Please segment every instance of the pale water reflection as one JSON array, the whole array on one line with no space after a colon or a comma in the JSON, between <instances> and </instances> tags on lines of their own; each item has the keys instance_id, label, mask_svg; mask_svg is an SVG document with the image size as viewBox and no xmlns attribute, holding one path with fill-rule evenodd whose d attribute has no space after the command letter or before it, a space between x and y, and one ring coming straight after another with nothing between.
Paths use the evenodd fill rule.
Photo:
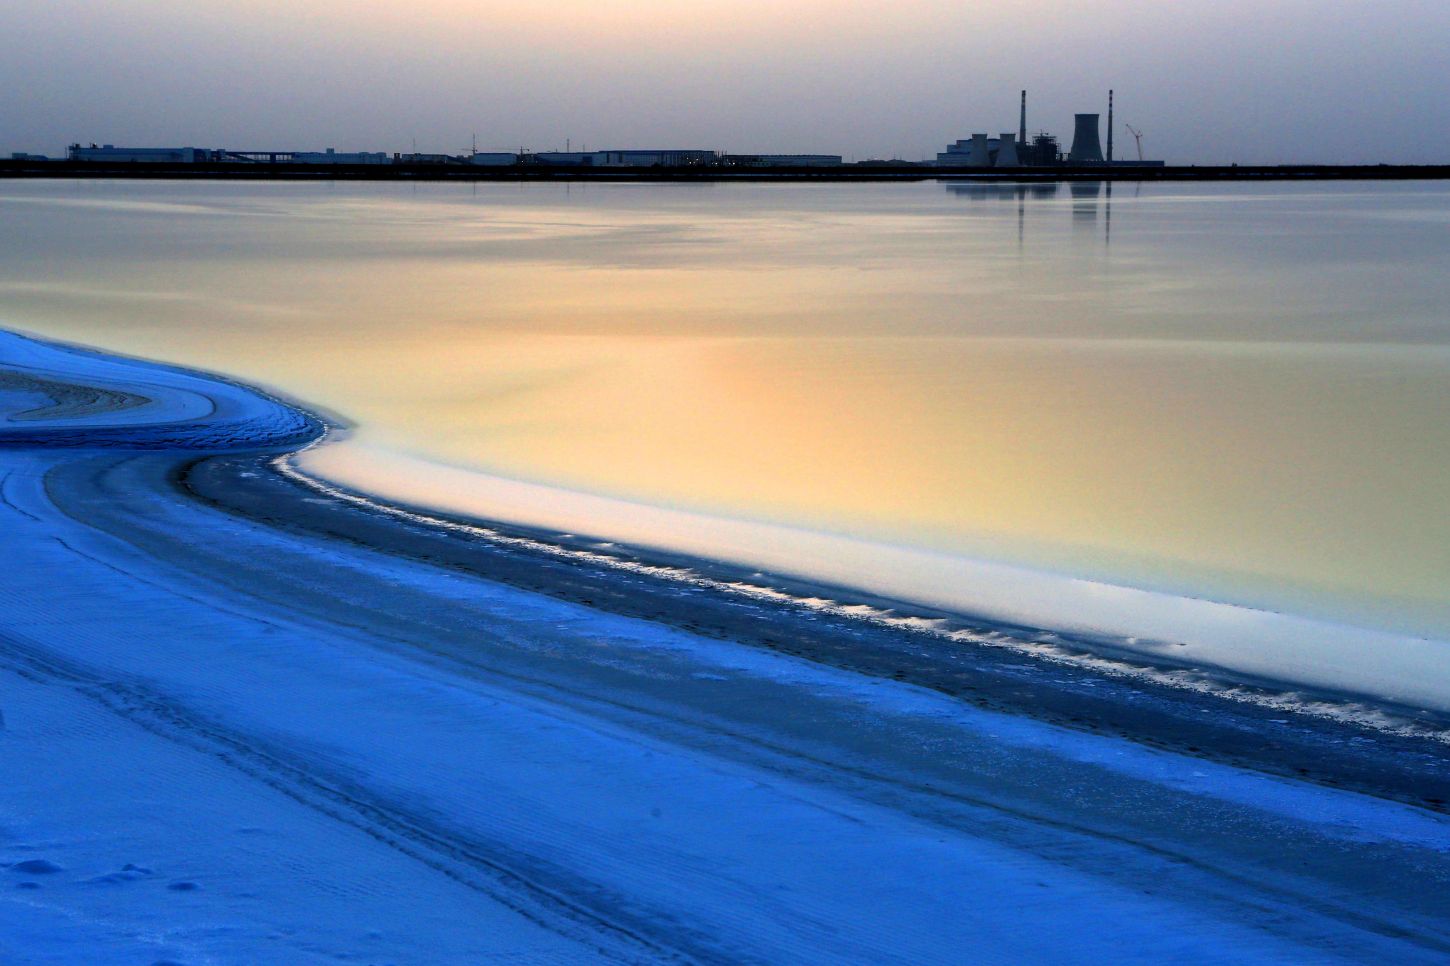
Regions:
<instances>
[{"instance_id":1,"label":"pale water reflection","mask_svg":"<svg viewBox=\"0 0 1450 966\"><path fill-rule=\"evenodd\" d=\"M706 513L764 520L1222 599L1442 634L1450 627L1450 317L1450 191L1435 185L1172 186L1034 185L394 185L7 183L0 192L0 321L7 325L261 380L347 415L371 444L494 474Z\"/></svg>"}]
</instances>

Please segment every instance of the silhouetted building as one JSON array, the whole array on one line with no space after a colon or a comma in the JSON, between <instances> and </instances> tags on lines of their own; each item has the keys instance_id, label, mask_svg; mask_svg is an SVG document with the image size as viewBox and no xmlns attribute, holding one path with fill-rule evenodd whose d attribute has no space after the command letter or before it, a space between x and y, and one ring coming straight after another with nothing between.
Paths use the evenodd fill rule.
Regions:
<instances>
[{"instance_id":1,"label":"silhouetted building","mask_svg":"<svg viewBox=\"0 0 1450 966\"><path fill-rule=\"evenodd\" d=\"M691 149L632 149L630 150L611 150L595 152L594 164L598 166L671 167L695 166L715 163L719 157L716 151Z\"/></svg>"},{"instance_id":2,"label":"silhouetted building","mask_svg":"<svg viewBox=\"0 0 1450 966\"><path fill-rule=\"evenodd\" d=\"M469 164L484 166L511 166L517 164L520 156L516 153L506 152L475 152L468 157Z\"/></svg>"},{"instance_id":3,"label":"silhouetted building","mask_svg":"<svg viewBox=\"0 0 1450 966\"><path fill-rule=\"evenodd\" d=\"M331 147L322 152L292 152L290 160L294 163L319 164L386 164L391 160L386 152L337 152Z\"/></svg>"},{"instance_id":4,"label":"silhouetted building","mask_svg":"<svg viewBox=\"0 0 1450 966\"><path fill-rule=\"evenodd\" d=\"M1025 164L1037 166L1048 166L1060 163L1061 157L1060 147L1057 138L1053 135L1043 132L1033 136L1030 145L1025 147L1022 160Z\"/></svg>"},{"instance_id":5,"label":"silhouetted building","mask_svg":"<svg viewBox=\"0 0 1450 966\"><path fill-rule=\"evenodd\" d=\"M395 153L393 157L393 163L398 164L429 165L441 165L460 164L464 163L463 159L454 155L415 152L403 154Z\"/></svg>"},{"instance_id":6,"label":"silhouetted building","mask_svg":"<svg viewBox=\"0 0 1450 966\"><path fill-rule=\"evenodd\" d=\"M975 133L968 139L960 139L948 146L946 151L937 153L936 164L946 166L988 167L993 163L999 144L998 139L990 139L986 133Z\"/></svg>"},{"instance_id":7,"label":"silhouetted building","mask_svg":"<svg viewBox=\"0 0 1450 966\"><path fill-rule=\"evenodd\" d=\"M1004 132L999 135L997 152L993 158L993 165L999 167L1016 167L1021 165L1016 146L1016 132Z\"/></svg>"},{"instance_id":8,"label":"silhouetted building","mask_svg":"<svg viewBox=\"0 0 1450 966\"><path fill-rule=\"evenodd\" d=\"M1075 126L1074 137L1068 159L1070 163L1102 163L1104 159L1099 133L1099 113L1080 113L1075 115Z\"/></svg>"},{"instance_id":9,"label":"silhouetted building","mask_svg":"<svg viewBox=\"0 0 1450 966\"><path fill-rule=\"evenodd\" d=\"M844 162L841 155L794 154L727 154L721 156L721 160L725 165L753 167L812 167L839 166Z\"/></svg>"},{"instance_id":10,"label":"silhouetted building","mask_svg":"<svg viewBox=\"0 0 1450 966\"><path fill-rule=\"evenodd\" d=\"M99 146L91 144L88 148L75 143L68 148L68 158L73 161L164 163L196 163L208 160L211 152L193 147L171 148L125 148L107 144Z\"/></svg>"}]
</instances>

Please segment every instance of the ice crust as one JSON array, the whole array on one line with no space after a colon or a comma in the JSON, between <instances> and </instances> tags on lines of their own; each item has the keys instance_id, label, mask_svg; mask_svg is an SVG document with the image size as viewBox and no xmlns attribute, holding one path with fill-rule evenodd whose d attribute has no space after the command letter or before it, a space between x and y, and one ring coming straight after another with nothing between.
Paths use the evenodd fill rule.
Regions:
<instances>
[{"instance_id":1,"label":"ice crust","mask_svg":"<svg viewBox=\"0 0 1450 966\"><path fill-rule=\"evenodd\" d=\"M1450 948L1443 900L1450 877L1450 825L1436 814L983 710L908 685L860 676L515 589L360 546L312 538L221 514L164 486L169 466L199 449L288 446L315 436L316 421L263 394L193 374L4 336L0 365L143 397L147 404L13 429L0 459L0 705L6 781L0 784L0 960L7 962L839 962L884 963L1440 961ZM194 561L230 558L266 567L196 567Z\"/></svg>"}]
</instances>

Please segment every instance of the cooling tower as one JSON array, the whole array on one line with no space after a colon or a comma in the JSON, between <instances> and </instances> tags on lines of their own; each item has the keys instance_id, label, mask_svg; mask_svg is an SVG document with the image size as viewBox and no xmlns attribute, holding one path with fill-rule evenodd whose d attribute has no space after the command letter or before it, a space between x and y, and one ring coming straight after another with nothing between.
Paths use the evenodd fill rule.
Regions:
<instances>
[{"instance_id":1,"label":"cooling tower","mask_svg":"<svg viewBox=\"0 0 1450 966\"><path fill-rule=\"evenodd\" d=\"M1101 163L1104 159L1099 136L1099 113L1075 114L1075 131L1071 149L1068 158L1069 163Z\"/></svg>"},{"instance_id":2,"label":"cooling tower","mask_svg":"<svg viewBox=\"0 0 1450 966\"><path fill-rule=\"evenodd\" d=\"M988 135L984 133L976 133L972 135L967 165L977 167L985 167L991 164L988 143Z\"/></svg>"},{"instance_id":3,"label":"cooling tower","mask_svg":"<svg viewBox=\"0 0 1450 966\"><path fill-rule=\"evenodd\" d=\"M999 167L1015 167L1020 165L1016 144L1016 132L1004 132L1000 135L999 146L995 165Z\"/></svg>"}]
</instances>

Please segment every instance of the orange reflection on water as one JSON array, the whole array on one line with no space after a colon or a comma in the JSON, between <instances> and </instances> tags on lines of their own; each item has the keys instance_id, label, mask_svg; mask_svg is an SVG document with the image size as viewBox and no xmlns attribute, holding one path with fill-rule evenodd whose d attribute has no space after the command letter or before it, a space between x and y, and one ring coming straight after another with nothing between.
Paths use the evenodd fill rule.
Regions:
<instances>
[{"instance_id":1,"label":"orange reflection on water","mask_svg":"<svg viewBox=\"0 0 1450 966\"><path fill-rule=\"evenodd\" d=\"M0 303L11 320L34 330L264 381L343 413L371 440L420 456L507 476L710 513L756 518L1254 604L1376 616L1403 626L1450 626L1450 358L1437 265L1450 245L1417 196L1291 193L1248 198L1208 191L1135 195L1016 189L944 191L936 185L793 189L642 187L565 193L564 189L92 185L15 187L33 194L12 212L33 213L0 261Z\"/></svg>"}]
</instances>

